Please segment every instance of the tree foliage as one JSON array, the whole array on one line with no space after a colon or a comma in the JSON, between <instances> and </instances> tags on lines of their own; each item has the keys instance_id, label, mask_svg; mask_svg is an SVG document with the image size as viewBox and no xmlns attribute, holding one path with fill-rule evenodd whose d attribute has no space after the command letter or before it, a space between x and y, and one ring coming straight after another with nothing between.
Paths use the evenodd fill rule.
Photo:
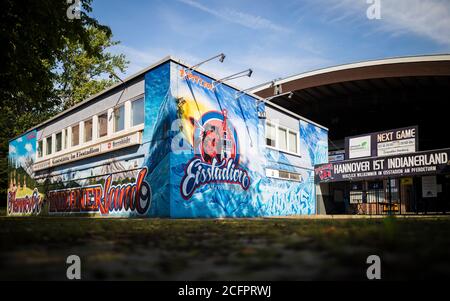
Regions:
<instances>
[{"instance_id":1,"label":"tree foliage","mask_svg":"<svg viewBox=\"0 0 450 301\"><path fill-rule=\"evenodd\" d=\"M92 0L80 0L81 8L81 19L70 19L67 15L69 5L66 0L42 0L38 1L28 0L1 0L0 5L0 136L0 187L1 199L4 200L7 184L7 155L9 139L23 132L27 129L43 121L61 110L78 102L114 83L117 79L107 77L116 69L123 72L127 63L123 55L113 55L108 52L108 48L115 45L110 28L101 24L90 16Z\"/></svg>"},{"instance_id":2,"label":"tree foliage","mask_svg":"<svg viewBox=\"0 0 450 301\"><path fill-rule=\"evenodd\" d=\"M117 82L119 80L114 75L116 71L124 72L127 64L124 54L115 55L103 50L118 44L116 41L112 41L110 36L106 32L90 26L87 30L90 37L89 48L94 50L97 55L90 55L80 42L67 39L55 70L56 77L55 80L56 87L55 91L60 103L66 109L96 93Z\"/></svg>"}]
</instances>

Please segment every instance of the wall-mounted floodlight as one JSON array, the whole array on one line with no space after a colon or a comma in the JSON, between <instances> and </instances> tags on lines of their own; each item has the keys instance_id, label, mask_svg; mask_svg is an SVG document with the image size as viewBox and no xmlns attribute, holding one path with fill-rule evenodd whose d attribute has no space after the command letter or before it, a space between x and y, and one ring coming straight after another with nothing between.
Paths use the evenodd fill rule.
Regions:
<instances>
[{"instance_id":1,"label":"wall-mounted floodlight","mask_svg":"<svg viewBox=\"0 0 450 301\"><path fill-rule=\"evenodd\" d=\"M113 71L111 71L109 77L111 80L113 77L117 79L121 82L124 83L124 81Z\"/></svg>"},{"instance_id":2,"label":"wall-mounted floodlight","mask_svg":"<svg viewBox=\"0 0 450 301\"><path fill-rule=\"evenodd\" d=\"M231 75L215 81L212 84L215 89L218 85L219 85L227 81L228 81L243 77L251 77L253 72L253 70L252 69L248 69Z\"/></svg>"},{"instance_id":3,"label":"wall-mounted floodlight","mask_svg":"<svg viewBox=\"0 0 450 301\"><path fill-rule=\"evenodd\" d=\"M258 101L258 106L260 103L264 103L278 97L285 96L287 95L288 99L293 99L291 98L295 95L294 94L291 90L290 92L288 92L280 94L275 95Z\"/></svg>"},{"instance_id":4,"label":"wall-mounted floodlight","mask_svg":"<svg viewBox=\"0 0 450 301\"><path fill-rule=\"evenodd\" d=\"M199 63L188 68L188 71L193 71L197 69L200 66L204 64L217 58L219 58L219 60L222 64L227 56L223 53L221 53L217 55L207 59Z\"/></svg>"},{"instance_id":5,"label":"wall-mounted floodlight","mask_svg":"<svg viewBox=\"0 0 450 301\"><path fill-rule=\"evenodd\" d=\"M235 94L235 99L239 98L240 97L244 94L251 93L251 91L253 91L261 87L263 87L269 85L270 88L274 87L277 83L278 81L282 80L282 78L278 78L273 80L259 84L237 92ZM280 94L276 95L279 96ZM290 98L293 96L291 95L292 96L288 98Z\"/></svg>"}]
</instances>

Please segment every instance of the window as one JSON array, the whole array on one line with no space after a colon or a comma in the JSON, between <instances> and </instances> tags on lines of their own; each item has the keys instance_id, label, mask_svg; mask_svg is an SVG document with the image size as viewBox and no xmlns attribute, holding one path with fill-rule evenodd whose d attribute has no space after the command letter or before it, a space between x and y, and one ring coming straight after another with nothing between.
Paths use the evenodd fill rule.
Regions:
<instances>
[{"instance_id":1,"label":"window","mask_svg":"<svg viewBox=\"0 0 450 301\"><path fill-rule=\"evenodd\" d=\"M58 152L62 150L62 132L58 132L60 133L57 133L55 137L56 137L55 148L56 148L56 152Z\"/></svg>"},{"instance_id":2,"label":"window","mask_svg":"<svg viewBox=\"0 0 450 301\"><path fill-rule=\"evenodd\" d=\"M47 137L46 140L46 155L50 155L52 152L52 137L50 136L51 137Z\"/></svg>"},{"instance_id":3,"label":"window","mask_svg":"<svg viewBox=\"0 0 450 301\"><path fill-rule=\"evenodd\" d=\"M135 126L144 123L144 98L142 98L135 101L131 103L132 107L131 114L132 114L131 118L132 122L132 126Z\"/></svg>"},{"instance_id":4,"label":"window","mask_svg":"<svg viewBox=\"0 0 450 301\"><path fill-rule=\"evenodd\" d=\"M43 142L41 139L39 142L38 140L37 150L37 154L38 158L41 158L43 155Z\"/></svg>"},{"instance_id":5,"label":"window","mask_svg":"<svg viewBox=\"0 0 450 301\"><path fill-rule=\"evenodd\" d=\"M279 128L278 131L278 148L282 150L287 150L287 131L285 129Z\"/></svg>"},{"instance_id":6,"label":"window","mask_svg":"<svg viewBox=\"0 0 450 301\"><path fill-rule=\"evenodd\" d=\"M275 126L269 123L267 123L266 126L266 145L273 147L276 147L276 130Z\"/></svg>"},{"instance_id":7,"label":"window","mask_svg":"<svg viewBox=\"0 0 450 301\"><path fill-rule=\"evenodd\" d=\"M266 169L266 176L271 178L282 179L300 182L302 181L302 178L300 174L292 172L290 172L282 170L270 169L268 169L270 168Z\"/></svg>"},{"instance_id":8,"label":"window","mask_svg":"<svg viewBox=\"0 0 450 301\"><path fill-rule=\"evenodd\" d=\"M124 129L125 121L124 123L125 115L125 110L123 105L114 110L114 132L118 132L123 130Z\"/></svg>"},{"instance_id":9,"label":"window","mask_svg":"<svg viewBox=\"0 0 450 301\"><path fill-rule=\"evenodd\" d=\"M296 173L289 173L289 178L292 180L297 181L301 181L301 175Z\"/></svg>"},{"instance_id":10,"label":"window","mask_svg":"<svg viewBox=\"0 0 450 301\"><path fill-rule=\"evenodd\" d=\"M272 122L266 121L266 145L284 151L294 154L299 154L298 143L298 137L299 135L297 131L290 129Z\"/></svg>"},{"instance_id":11,"label":"window","mask_svg":"<svg viewBox=\"0 0 450 301\"><path fill-rule=\"evenodd\" d=\"M71 146L77 146L79 143L79 125L74 125L76 126L72 126L72 131Z\"/></svg>"},{"instance_id":12,"label":"window","mask_svg":"<svg viewBox=\"0 0 450 301\"><path fill-rule=\"evenodd\" d=\"M67 149L68 139L68 129L64 129L62 132L63 138L63 144L62 148L65 149Z\"/></svg>"},{"instance_id":13,"label":"window","mask_svg":"<svg viewBox=\"0 0 450 301\"><path fill-rule=\"evenodd\" d=\"M279 178L285 179L289 179L290 178L289 176L289 172L285 171L281 171L281 169L278 174L279 174Z\"/></svg>"},{"instance_id":14,"label":"window","mask_svg":"<svg viewBox=\"0 0 450 301\"><path fill-rule=\"evenodd\" d=\"M107 134L108 117L107 113L105 113L98 116L98 137L100 138L106 136Z\"/></svg>"},{"instance_id":15,"label":"window","mask_svg":"<svg viewBox=\"0 0 450 301\"><path fill-rule=\"evenodd\" d=\"M93 124L92 119L91 119L84 122L84 142L88 142L92 140L92 126Z\"/></svg>"},{"instance_id":16,"label":"window","mask_svg":"<svg viewBox=\"0 0 450 301\"><path fill-rule=\"evenodd\" d=\"M289 131L289 152L296 153L298 152L298 148L297 150L298 144L297 137L297 133L293 132L294 131Z\"/></svg>"}]
</instances>

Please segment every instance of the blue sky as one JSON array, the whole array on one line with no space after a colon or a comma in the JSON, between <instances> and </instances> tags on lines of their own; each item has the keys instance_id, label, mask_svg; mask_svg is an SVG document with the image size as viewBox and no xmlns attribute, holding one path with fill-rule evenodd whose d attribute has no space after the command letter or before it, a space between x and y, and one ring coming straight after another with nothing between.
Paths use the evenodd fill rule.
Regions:
<instances>
[{"instance_id":1,"label":"blue sky","mask_svg":"<svg viewBox=\"0 0 450 301\"><path fill-rule=\"evenodd\" d=\"M145 0L93 0L93 15L102 23L111 27L115 39L122 43L111 51L124 53L130 62L128 70L124 76L130 75L170 54L176 56L190 65L223 51L228 56L223 64L215 62L205 65L201 69L221 77L249 68L255 71L251 79L238 80L234 83L244 88L277 78L325 67L364 60L401 56L443 53L450 53L450 0L381 0L381 20L368 20L366 13L368 7L367 0L232 0Z\"/></svg>"}]
</instances>

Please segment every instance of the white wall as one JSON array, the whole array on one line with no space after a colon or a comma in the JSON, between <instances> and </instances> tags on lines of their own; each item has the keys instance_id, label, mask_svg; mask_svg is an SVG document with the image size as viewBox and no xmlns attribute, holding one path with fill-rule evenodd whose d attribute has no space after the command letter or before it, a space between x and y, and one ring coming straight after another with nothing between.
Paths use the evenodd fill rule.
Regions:
<instances>
[{"instance_id":1,"label":"white wall","mask_svg":"<svg viewBox=\"0 0 450 301\"><path fill-rule=\"evenodd\" d=\"M128 100L133 100L144 93L144 77L142 77L127 83L125 89L115 90L111 91L101 96L85 105L78 108L40 128L37 133L37 141L52 134L58 132L67 127L71 126L97 114L104 112L111 108Z\"/></svg>"}]
</instances>

